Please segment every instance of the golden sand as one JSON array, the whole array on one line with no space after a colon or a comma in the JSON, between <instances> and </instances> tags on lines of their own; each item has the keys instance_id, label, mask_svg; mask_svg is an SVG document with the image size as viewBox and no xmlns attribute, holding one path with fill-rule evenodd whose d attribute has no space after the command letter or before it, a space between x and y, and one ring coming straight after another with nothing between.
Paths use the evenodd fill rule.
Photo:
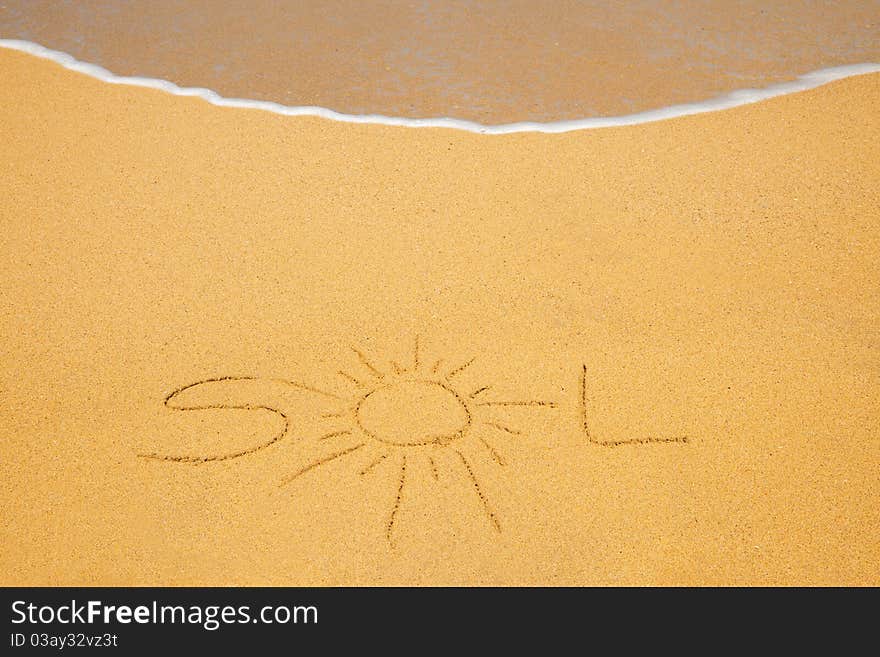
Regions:
<instances>
[{"instance_id":1,"label":"golden sand","mask_svg":"<svg viewBox=\"0 0 880 657\"><path fill-rule=\"evenodd\" d=\"M737 109L624 128L551 135L482 136L457 131L356 125L224 108L147 89L109 85L21 53L3 50L0 62L2 360L2 584L203 585L394 584L880 584L880 483L878 479L880 255L880 76L862 76ZM447 442L403 447L387 443L429 428L452 435ZM140 458L138 454L210 458L248 454L200 463ZM258 380L218 382L172 393L207 378L247 376ZM595 443L684 437L690 441L603 445Z\"/></svg>"},{"instance_id":2,"label":"golden sand","mask_svg":"<svg viewBox=\"0 0 880 657\"><path fill-rule=\"evenodd\" d=\"M532 0L425 0L405 3L398 0L187 0L130 0L124 3L88 0L60 4L57 0L5 0L0 7L0 37L26 39L103 66L118 74L168 79L182 86L207 87L225 96L276 101L286 105L317 105L346 113L417 117L449 116L491 124L528 120L545 121L619 115L712 98L739 88L764 87L825 67L880 61L880 2L859 0L837 0L832 3L809 0L766 1L642 0L536 2Z\"/></svg>"}]
</instances>

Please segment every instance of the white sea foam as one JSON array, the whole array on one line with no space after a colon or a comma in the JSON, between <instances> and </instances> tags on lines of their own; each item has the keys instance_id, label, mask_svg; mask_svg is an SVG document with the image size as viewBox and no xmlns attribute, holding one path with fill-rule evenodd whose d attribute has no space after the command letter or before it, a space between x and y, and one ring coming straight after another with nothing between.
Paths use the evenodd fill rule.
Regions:
<instances>
[{"instance_id":1,"label":"white sea foam","mask_svg":"<svg viewBox=\"0 0 880 657\"><path fill-rule=\"evenodd\" d=\"M0 47L17 50L53 61L67 68L112 84L120 84L151 88L182 96L197 96L214 105L228 107L256 109L288 116L314 116L342 122L414 127L448 128L483 134L505 134L523 132L559 133L579 130L634 125L690 115L727 109L790 93L811 89L833 81L857 75L880 72L880 63L866 63L827 68L805 74L793 81L773 85L760 89L742 89L705 101L677 105L621 116L549 122L520 122L496 125L483 125L469 121L451 118L417 118L393 117L374 114L364 115L345 114L330 109L313 106L287 106L269 101L229 98L225 98L210 89L194 87L181 87L169 81L153 78L125 76L118 76L98 65L82 62L67 53L53 50L29 41L0 38Z\"/></svg>"}]
</instances>

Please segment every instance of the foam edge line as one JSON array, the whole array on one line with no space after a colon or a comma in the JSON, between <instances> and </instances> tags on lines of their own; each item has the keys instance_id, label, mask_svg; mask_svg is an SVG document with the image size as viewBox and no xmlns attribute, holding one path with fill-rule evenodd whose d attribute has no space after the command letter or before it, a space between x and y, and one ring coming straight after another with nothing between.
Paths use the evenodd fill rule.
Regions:
<instances>
[{"instance_id":1,"label":"foam edge line","mask_svg":"<svg viewBox=\"0 0 880 657\"><path fill-rule=\"evenodd\" d=\"M880 72L880 63L862 63L822 69L805 74L792 81L776 84L760 89L741 89L704 101L677 105L626 115L551 122L521 122L493 125L483 125L472 121L450 118L421 118L391 117L377 114L361 115L345 114L326 108L314 106L286 106L275 102L223 97L209 89L197 87L181 87L169 81L153 78L115 75L101 66L80 61L66 53L50 49L29 41L13 39L0 39L0 47L19 51L55 62L68 69L85 74L108 83L152 88L180 96L198 97L216 106L261 110L287 116L309 116L350 123L371 124L417 128L448 128L480 134L493 135L529 132L554 133L635 125L703 113L728 109L782 95L812 89L831 82L853 76Z\"/></svg>"}]
</instances>

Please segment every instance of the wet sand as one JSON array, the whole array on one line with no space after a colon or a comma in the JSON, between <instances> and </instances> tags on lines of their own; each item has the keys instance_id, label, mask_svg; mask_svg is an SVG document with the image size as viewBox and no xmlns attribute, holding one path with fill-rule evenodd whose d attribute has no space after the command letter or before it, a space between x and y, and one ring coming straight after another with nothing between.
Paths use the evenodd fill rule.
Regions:
<instances>
[{"instance_id":1,"label":"wet sand","mask_svg":"<svg viewBox=\"0 0 880 657\"><path fill-rule=\"evenodd\" d=\"M514 2L306 2L193 0L185 4L167 0L110 3L87 0L75 3L40 0L6 0L0 8L0 37L30 40L110 69L113 73L167 79L181 86L208 87L223 96L277 101L286 105L316 105L345 113L416 117L454 117L492 125L526 120L549 121L621 115L712 98L737 89L769 86L818 69L863 62L880 62L880 2L786 2L663 2L659 1L534 3L521 0Z\"/></svg>"},{"instance_id":2,"label":"wet sand","mask_svg":"<svg viewBox=\"0 0 880 657\"><path fill-rule=\"evenodd\" d=\"M866 75L731 110L624 128L545 135L483 136L450 130L355 125L226 108L145 89L106 84L25 54L0 49L0 133L5 159L0 177L3 439L0 577L4 585L587 584L878 584L880 522L878 353L880 174L880 75ZM382 382L434 377L435 366L466 404L468 428L445 445L394 447L377 440L437 419L430 399L397 394L368 406L361 400ZM221 377L258 377L257 381L217 381L181 391L187 385Z\"/></svg>"}]
</instances>

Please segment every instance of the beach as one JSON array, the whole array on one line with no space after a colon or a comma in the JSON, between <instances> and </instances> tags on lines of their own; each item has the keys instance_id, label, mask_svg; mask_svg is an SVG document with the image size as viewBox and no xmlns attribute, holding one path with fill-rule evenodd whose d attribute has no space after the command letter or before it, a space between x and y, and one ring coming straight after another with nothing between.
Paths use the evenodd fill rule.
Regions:
<instances>
[{"instance_id":1,"label":"beach","mask_svg":"<svg viewBox=\"0 0 880 657\"><path fill-rule=\"evenodd\" d=\"M877 320L880 313L880 74L865 74L735 108L636 125L548 134L481 135L460 130L359 124L224 107L151 89L103 82L25 53L0 48L0 139L5 157L0 181L3 432L1 571L4 585L877 585L880 581L880 458ZM415 434L443 408L449 439L417 441Z\"/></svg>"}]
</instances>

